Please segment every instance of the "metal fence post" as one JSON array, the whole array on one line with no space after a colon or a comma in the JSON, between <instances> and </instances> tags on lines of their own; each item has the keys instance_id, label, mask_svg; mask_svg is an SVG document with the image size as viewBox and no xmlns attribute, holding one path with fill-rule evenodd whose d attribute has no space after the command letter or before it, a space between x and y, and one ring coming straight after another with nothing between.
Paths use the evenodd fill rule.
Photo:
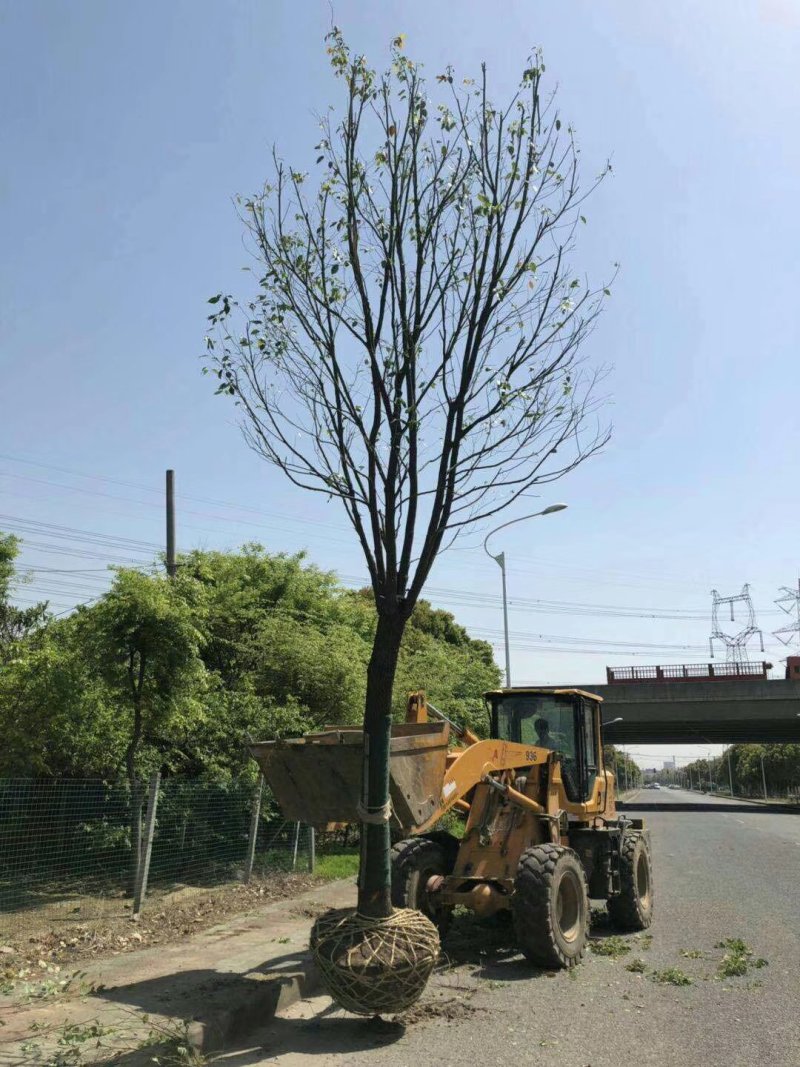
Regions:
<instances>
[{"instance_id":1,"label":"metal fence post","mask_svg":"<svg viewBox=\"0 0 800 1067\"><path fill-rule=\"evenodd\" d=\"M259 774L255 791L253 796L247 852L243 880L245 884L249 882L251 877L254 861L263 788L263 775Z\"/></svg>"},{"instance_id":2,"label":"metal fence post","mask_svg":"<svg viewBox=\"0 0 800 1067\"><path fill-rule=\"evenodd\" d=\"M764 800L767 801L768 798L764 764L764 758L762 753L760 757L763 791Z\"/></svg>"},{"instance_id":3,"label":"metal fence post","mask_svg":"<svg viewBox=\"0 0 800 1067\"><path fill-rule=\"evenodd\" d=\"M295 824L293 845L292 862L292 870L296 870L299 844L300 822L296 822Z\"/></svg>"},{"instance_id":4,"label":"metal fence post","mask_svg":"<svg viewBox=\"0 0 800 1067\"><path fill-rule=\"evenodd\" d=\"M139 867L133 907L133 918L138 917L143 902L146 896L158 798L160 782L160 772L157 771L151 776L149 790L145 832L144 853Z\"/></svg>"},{"instance_id":5,"label":"metal fence post","mask_svg":"<svg viewBox=\"0 0 800 1067\"><path fill-rule=\"evenodd\" d=\"M309 841L309 872L314 874L316 862L315 835L315 830L314 826L309 826L309 832L310 836Z\"/></svg>"}]
</instances>

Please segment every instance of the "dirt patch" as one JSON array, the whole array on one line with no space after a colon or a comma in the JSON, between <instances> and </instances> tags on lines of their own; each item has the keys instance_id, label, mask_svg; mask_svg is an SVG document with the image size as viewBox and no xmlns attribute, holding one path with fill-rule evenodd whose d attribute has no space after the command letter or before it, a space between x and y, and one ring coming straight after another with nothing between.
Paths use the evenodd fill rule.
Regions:
<instances>
[{"instance_id":1,"label":"dirt patch","mask_svg":"<svg viewBox=\"0 0 800 1067\"><path fill-rule=\"evenodd\" d=\"M459 1021L483 1010L461 997L449 997L433 1000L425 1000L415 1005L404 1013L395 1017L397 1022L408 1026L440 1019L447 1021Z\"/></svg>"},{"instance_id":2,"label":"dirt patch","mask_svg":"<svg viewBox=\"0 0 800 1067\"><path fill-rule=\"evenodd\" d=\"M311 901L302 906L290 909L289 914L294 917L301 918L316 919L329 910L328 906L316 901ZM344 909L348 911L351 909Z\"/></svg>"},{"instance_id":3,"label":"dirt patch","mask_svg":"<svg viewBox=\"0 0 800 1067\"><path fill-rule=\"evenodd\" d=\"M137 922L125 916L90 924L71 924L69 929L44 929L27 933L23 938L5 937L0 954L0 979L13 982L47 970L55 965L62 967L82 961L117 955L155 945L173 943L217 924L226 918L281 899L292 898L324 881L308 874L275 874L267 880L225 886L193 893L187 897L175 894L171 902L158 901L150 912L144 911Z\"/></svg>"}]
</instances>

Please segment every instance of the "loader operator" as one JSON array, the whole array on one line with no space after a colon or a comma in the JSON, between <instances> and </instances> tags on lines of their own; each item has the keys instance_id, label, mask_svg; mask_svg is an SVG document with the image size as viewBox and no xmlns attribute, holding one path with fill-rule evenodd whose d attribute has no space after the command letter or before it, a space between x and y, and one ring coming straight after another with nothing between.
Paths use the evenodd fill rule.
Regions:
<instances>
[{"instance_id":1,"label":"loader operator","mask_svg":"<svg viewBox=\"0 0 800 1067\"><path fill-rule=\"evenodd\" d=\"M561 734L554 734L550 732L550 728L548 720L540 717L535 720L533 725L537 735L537 744L541 747L561 751L566 749L569 752L571 745L566 744L565 740Z\"/></svg>"},{"instance_id":2,"label":"loader operator","mask_svg":"<svg viewBox=\"0 0 800 1067\"><path fill-rule=\"evenodd\" d=\"M537 718L534 723L534 728L537 735L537 742L539 746L547 748L556 748L554 741L550 734L549 727L549 723L544 718Z\"/></svg>"}]
</instances>

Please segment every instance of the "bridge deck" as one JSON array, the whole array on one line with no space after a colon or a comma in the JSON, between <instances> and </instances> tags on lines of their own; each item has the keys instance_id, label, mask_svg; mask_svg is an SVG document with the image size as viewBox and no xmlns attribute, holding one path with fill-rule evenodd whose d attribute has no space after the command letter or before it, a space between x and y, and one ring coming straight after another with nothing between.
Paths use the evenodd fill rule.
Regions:
<instances>
[{"instance_id":1,"label":"bridge deck","mask_svg":"<svg viewBox=\"0 0 800 1067\"><path fill-rule=\"evenodd\" d=\"M584 684L579 687L604 697L603 715L607 721L621 715L623 722L607 727L606 740L615 743L653 742L664 743L691 743L699 741L718 743L800 743L800 681L737 679L714 683L683 681L673 683L657 682L628 682L624 684L600 685Z\"/></svg>"}]
</instances>

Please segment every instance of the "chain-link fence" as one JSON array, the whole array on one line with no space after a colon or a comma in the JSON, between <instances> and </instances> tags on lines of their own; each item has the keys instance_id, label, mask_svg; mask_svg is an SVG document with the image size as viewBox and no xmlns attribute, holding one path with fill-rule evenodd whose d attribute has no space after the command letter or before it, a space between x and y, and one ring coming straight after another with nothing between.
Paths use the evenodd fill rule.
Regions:
<instances>
[{"instance_id":1,"label":"chain-link fence","mask_svg":"<svg viewBox=\"0 0 800 1067\"><path fill-rule=\"evenodd\" d=\"M127 784L88 780L0 779L0 934L14 935L36 926L76 923L131 914L138 905L144 912L187 887L209 888L281 871L312 869L314 838L309 828L280 820L266 790L249 783L208 784L204 782L172 781L144 783L140 791L140 820L135 819L137 802Z\"/></svg>"}]
</instances>

